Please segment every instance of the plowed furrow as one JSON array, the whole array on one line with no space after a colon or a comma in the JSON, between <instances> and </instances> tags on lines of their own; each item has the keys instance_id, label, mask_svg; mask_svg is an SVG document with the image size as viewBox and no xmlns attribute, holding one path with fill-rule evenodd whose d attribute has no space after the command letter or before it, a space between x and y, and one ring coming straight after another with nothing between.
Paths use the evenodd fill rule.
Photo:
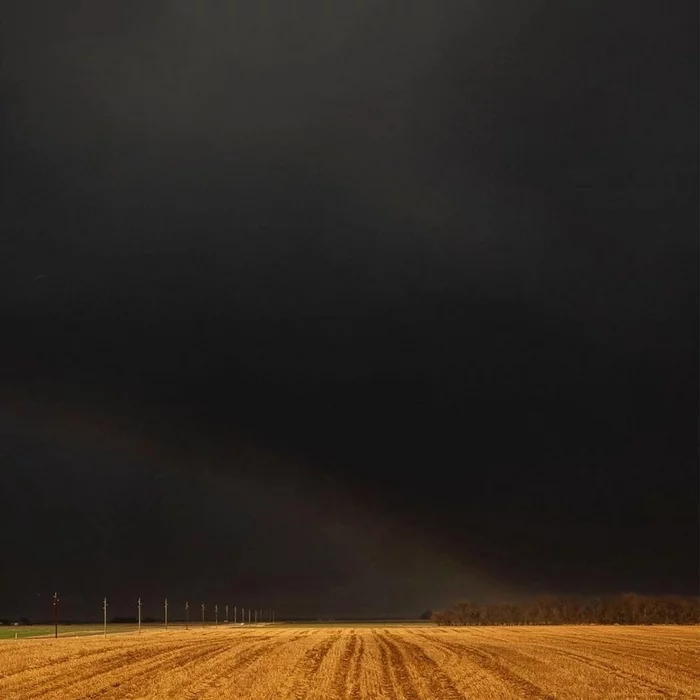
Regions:
<instances>
[{"instance_id":1,"label":"plowed furrow","mask_svg":"<svg viewBox=\"0 0 700 700\"><path fill-rule=\"evenodd\" d=\"M340 633L336 632L330 638L326 639L315 645L305 652L302 658L297 664L293 672L294 682L288 693L289 697L299 700L306 698L310 690L314 685L321 666L327 654L340 637Z\"/></svg>"},{"instance_id":2,"label":"plowed furrow","mask_svg":"<svg viewBox=\"0 0 700 700\"><path fill-rule=\"evenodd\" d=\"M540 686L533 683L501 662L498 657L479 647L473 645L459 644L455 645L442 640L434 640L434 644L452 653L469 656L482 669L501 681L511 692L513 697L525 697L540 700L555 700L555 696L547 692Z\"/></svg>"},{"instance_id":3,"label":"plowed furrow","mask_svg":"<svg viewBox=\"0 0 700 700\"><path fill-rule=\"evenodd\" d=\"M421 700L421 695L416 683L413 679L406 659L400 652L397 646L385 632L377 634L376 638L380 648L380 652L382 659L382 663L387 670L389 678L391 678L391 686L394 691L398 691L404 700Z\"/></svg>"},{"instance_id":4,"label":"plowed furrow","mask_svg":"<svg viewBox=\"0 0 700 700\"><path fill-rule=\"evenodd\" d=\"M411 665L420 670L421 675L428 687L429 697L438 698L445 700L465 700L465 695L458 690L451 679L441 670L437 662L426 653L421 645L407 640L406 636L402 636L399 643L411 660Z\"/></svg>"}]
</instances>

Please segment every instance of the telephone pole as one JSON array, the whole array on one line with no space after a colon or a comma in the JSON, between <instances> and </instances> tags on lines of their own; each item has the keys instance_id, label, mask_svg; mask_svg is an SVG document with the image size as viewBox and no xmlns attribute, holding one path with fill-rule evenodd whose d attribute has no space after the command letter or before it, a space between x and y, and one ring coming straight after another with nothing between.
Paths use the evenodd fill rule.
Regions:
<instances>
[{"instance_id":1,"label":"telephone pole","mask_svg":"<svg viewBox=\"0 0 700 700\"><path fill-rule=\"evenodd\" d=\"M107 631L107 608L108 606L106 597L104 597L103 602L103 623L104 637L106 637Z\"/></svg>"},{"instance_id":2,"label":"telephone pole","mask_svg":"<svg viewBox=\"0 0 700 700\"><path fill-rule=\"evenodd\" d=\"M165 629L167 632L168 624L168 601L167 596L164 601L164 615Z\"/></svg>"},{"instance_id":3,"label":"telephone pole","mask_svg":"<svg viewBox=\"0 0 700 700\"><path fill-rule=\"evenodd\" d=\"M140 597L139 597L137 602L138 616L138 634L142 633L141 632L141 614L142 602Z\"/></svg>"},{"instance_id":4,"label":"telephone pole","mask_svg":"<svg viewBox=\"0 0 700 700\"><path fill-rule=\"evenodd\" d=\"M54 617L55 637L57 640L58 636L58 605L59 599L58 594L56 591L53 596L53 607Z\"/></svg>"}]
</instances>

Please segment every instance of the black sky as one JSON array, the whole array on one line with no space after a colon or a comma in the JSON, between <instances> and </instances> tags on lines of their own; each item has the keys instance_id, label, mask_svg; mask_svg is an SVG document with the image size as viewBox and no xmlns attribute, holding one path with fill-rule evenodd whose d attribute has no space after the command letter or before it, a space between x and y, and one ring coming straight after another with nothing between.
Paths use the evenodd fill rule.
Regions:
<instances>
[{"instance_id":1,"label":"black sky","mask_svg":"<svg viewBox=\"0 0 700 700\"><path fill-rule=\"evenodd\" d=\"M698 582L698 107L697 6L683 3L672 12L661 3L450 2L226 3L221 0L100 3L26 0L10 4L0 26L1 293L3 561L16 575L1 577L10 612L41 610L46 593L61 587L79 615L108 591L127 608L135 595L223 598L298 614L412 614L465 597L500 598L538 592L694 592Z\"/></svg>"}]
</instances>

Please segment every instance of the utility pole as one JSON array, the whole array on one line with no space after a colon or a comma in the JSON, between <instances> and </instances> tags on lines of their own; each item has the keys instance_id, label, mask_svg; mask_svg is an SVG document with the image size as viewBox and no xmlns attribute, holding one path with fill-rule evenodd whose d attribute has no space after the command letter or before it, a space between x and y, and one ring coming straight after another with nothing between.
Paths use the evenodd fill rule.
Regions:
<instances>
[{"instance_id":1,"label":"utility pole","mask_svg":"<svg viewBox=\"0 0 700 700\"><path fill-rule=\"evenodd\" d=\"M186 626L186 630L190 629L189 628L189 603L185 601Z\"/></svg>"},{"instance_id":2,"label":"utility pole","mask_svg":"<svg viewBox=\"0 0 700 700\"><path fill-rule=\"evenodd\" d=\"M201 604L202 618L202 627L204 627L205 621L205 604L203 603Z\"/></svg>"},{"instance_id":3,"label":"utility pole","mask_svg":"<svg viewBox=\"0 0 700 700\"><path fill-rule=\"evenodd\" d=\"M215 614L215 626L218 626L218 604L215 604L214 608Z\"/></svg>"},{"instance_id":4,"label":"utility pole","mask_svg":"<svg viewBox=\"0 0 700 700\"><path fill-rule=\"evenodd\" d=\"M237 620L237 606L234 606L234 624L236 624Z\"/></svg>"},{"instance_id":5,"label":"utility pole","mask_svg":"<svg viewBox=\"0 0 700 700\"><path fill-rule=\"evenodd\" d=\"M167 596L164 601L164 615L165 629L167 632L168 622L168 601Z\"/></svg>"},{"instance_id":6,"label":"utility pole","mask_svg":"<svg viewBox=\"0 0 700 700\"><path fill-rule=\"evenodd\" d=\"M56 591L53 596L53 607L54 617L55 637L57 640L58 636L58 605L59 599L58 594Z\"/></svg>"},{"instance_id":7,"label":"utility pole","mask_svg":"<svg viewBox=\"0 0 700 700\"><path fill-rule=\"evenodd\" d=\"M242 613L241 620L242 618L242 623L245 624L245 609L246 608L242 607Z\"/></svg>"},{"instance_id":8,"label":"utility pole","mask_svg":"<svg viewBox=\"0 0 700 700\"><path fill-rule=\"evenodd\" d=\"M138 616L138 634L142 633L141 632L141 614L142 602L140 597L139 597L137 602Z\"/></svg>"},{"instance_id":9,"label":"utility pole","mask_svg":"<svg viewBox=\"0 0 700 700\"><path fill-rule=\"evenodd\" d=\"M226 604L225 609L225 618L224 622L227 623L228 623L229 610L229 606L230 605Z\"/></svg>"},{"instance_id":10,"label":"utility pole","mask_svg":"<svg viewBox=\"0 0 700 700\"><path fill-rule=\"evenodd\" d=\"M251 610L249 607L248 612L248 622L250 625L251 621Z\"/></svg>"},{"instance_id":11,"label":"utility pole","mask_svg":"<svg viewBox=\"0 0 700 700\"><path fill-rule=\"evenodd\" d=\"M107 605L107 600L106 596L103 600L103 621L104 637L106 637L107 631L107 610L108 604Z\"/></svg>"}]
</instances>

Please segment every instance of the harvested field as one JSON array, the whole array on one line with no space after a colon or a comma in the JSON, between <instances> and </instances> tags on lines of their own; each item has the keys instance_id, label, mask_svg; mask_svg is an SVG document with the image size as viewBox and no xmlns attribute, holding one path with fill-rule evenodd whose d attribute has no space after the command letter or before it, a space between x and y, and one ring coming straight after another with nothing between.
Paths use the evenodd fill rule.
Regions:
<instances>
[{"instance_id":1,"label":"harvested field","mask_svg":"<svg viewBox=\"0 0 700 700\"><path fill-rule=\"evenodd\" d=\"M506 699L510 698L591 699L700 698L700 630L696 627L490 627L444 628L401 626L276 627L222 627L196 630L147 631L139 635L128 633L107 637L5 640L0 642L0 699L86 700L102 698L213 700L219 698L353 700L364 698L412 700Z\"/></svg>"}]
</instances>

